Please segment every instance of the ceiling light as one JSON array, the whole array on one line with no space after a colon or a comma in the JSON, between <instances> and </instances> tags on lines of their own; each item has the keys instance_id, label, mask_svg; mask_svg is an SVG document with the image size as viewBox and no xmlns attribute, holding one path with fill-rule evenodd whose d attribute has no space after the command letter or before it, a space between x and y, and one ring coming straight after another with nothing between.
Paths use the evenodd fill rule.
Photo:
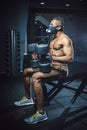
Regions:
<instances>
[{"instance_id":1,"label":"ceiling light","mask_svg":"<svg viewBox=\"0 0 87 130\"><path fill-rule=\"evenodd\" d=\"M68 3L66 3L65 6L68 7L71 5Z\"/></svg>"},{"instance_id":2,"label":"ceiling light","mask_svg":"<svg viewBox=\"0 0 87 130\"><path fill-rule=\"evenodd\" d=\"M43 5L46 3L42 2L39 4Z\"/></svg>"}]
</instances>

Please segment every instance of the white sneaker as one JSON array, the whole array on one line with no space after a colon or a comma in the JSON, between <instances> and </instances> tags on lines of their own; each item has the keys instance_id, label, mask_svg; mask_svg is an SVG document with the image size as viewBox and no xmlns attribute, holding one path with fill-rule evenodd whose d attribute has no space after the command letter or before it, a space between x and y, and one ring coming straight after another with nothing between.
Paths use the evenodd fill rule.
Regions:
<instances>
[{"instance_id":1,"label":"white sneaker","mask_svg":"<svg viewBox=\"0 0 87 130\"><path fill-rule=\"evenodd\" d=\"M44 121L48 119L46 112L43 113L45 114L41 114L37 111L35 114L28 118L25 118L24 121L25 123L30 124L35 124L39 122Z\"/></svg>"},{"instance_id":2,"label":"white sneaker","mask_svg":"<svg viewBox=\"0 0 87 130\"><path fill-rule=\"evenodd\" d=\"M20 101L18 101L14 102L14 105L19 106L32 105L34 104L34 102L32 98L29 99L24 96Z\"/></svg>"}]
</instances>

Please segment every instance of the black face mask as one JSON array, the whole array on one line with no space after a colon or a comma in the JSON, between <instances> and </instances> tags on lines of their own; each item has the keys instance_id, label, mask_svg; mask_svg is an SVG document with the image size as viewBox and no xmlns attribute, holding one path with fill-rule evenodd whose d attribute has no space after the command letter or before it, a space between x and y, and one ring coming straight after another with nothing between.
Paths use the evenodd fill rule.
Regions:
<instances>
[{"instance_id":1,"label":"black face mask","mask_svg":"<svg viewBox=\"0 0 87 130\"><path fill-rule=\"evenodd\" d=\"M47 29L46 30L46 31L48 34L52 34L56 32L58 30L56 28L59 26L53 26L49 25Z\"/></svg>"}]
</instances>

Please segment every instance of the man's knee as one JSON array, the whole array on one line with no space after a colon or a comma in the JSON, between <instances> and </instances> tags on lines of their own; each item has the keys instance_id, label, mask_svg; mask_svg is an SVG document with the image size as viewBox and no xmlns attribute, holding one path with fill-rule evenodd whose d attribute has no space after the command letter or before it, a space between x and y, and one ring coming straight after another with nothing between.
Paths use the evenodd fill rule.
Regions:
<instances>
[{"instance_id":1,"label":"man's knee","mask_svg":"<svg viewBox=\"0 0 87 130\"><path fill-rule=\"evenodd\" d=\"M30 68L25 68L23 72L24 77L25 76L28 76L30 72L31 73L33 70Z\"/></svg>"},{"instance_id":2,"label":"man's knee","mask_svg":"<svg viewBox=\"0 0 87 130\"><path fill-rule=\"evenodd\" d=\"M27 74L27 68L25 68L23 72L23 75L26 76Z\"/></svg>"},{"instance_id":3,"label":"man's knee","mask_svg":"<svg viewBox=\"0 0 87 130\"><path fill-rule=\"evenodd\" d=\"M37 82L38 80L37 75L35 74L33 74L32 78L33 84Z\"/></svg>"},{"instance_id":4,"label":"man's knee","mask_svg":"<svg viewBox=\"0 0 87 130\"><path fill-rule=\"evenodd\" d=\"M34 83L36 87L36 84L40 82L41 80L41 75L38 71L37 73L34 73L32 77L33 85Z\"/></svg>"}]
</instances>

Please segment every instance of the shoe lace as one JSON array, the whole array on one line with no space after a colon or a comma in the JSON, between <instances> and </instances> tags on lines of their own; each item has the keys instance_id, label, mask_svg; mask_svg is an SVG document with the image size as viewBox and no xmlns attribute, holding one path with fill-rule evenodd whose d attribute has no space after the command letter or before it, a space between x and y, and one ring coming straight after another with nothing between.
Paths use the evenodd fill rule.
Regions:
<instances>
[{"instance_id":1,"label":"shoe lace","mask_svg":"<svg viewBox=\"0 0 87 130\"><path fill-rule=\"evenodd\" d=\"M32 115L32 119L33 117L34 119L38 117L39 113L38 110L36 113Z\"/></svg>"}]
</instances>

